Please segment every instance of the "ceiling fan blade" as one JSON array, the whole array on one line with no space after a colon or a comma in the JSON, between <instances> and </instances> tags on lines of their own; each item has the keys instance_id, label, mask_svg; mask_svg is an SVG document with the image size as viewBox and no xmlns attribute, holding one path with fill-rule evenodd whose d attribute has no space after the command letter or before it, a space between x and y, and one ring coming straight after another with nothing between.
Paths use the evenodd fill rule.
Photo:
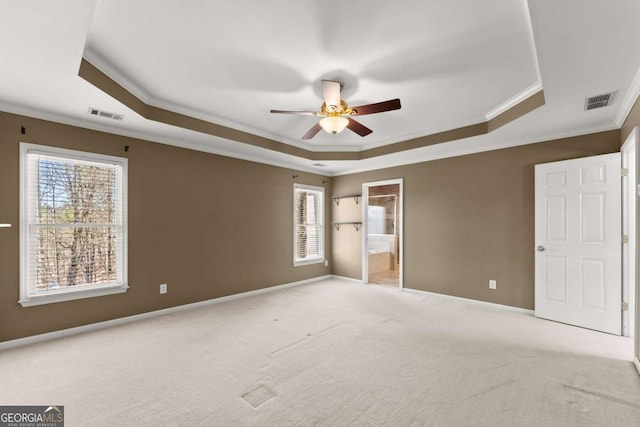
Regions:
<instances>
[{"instance_id":1,"label":"ceiling fan blade","mask_svg":"<svg viewBox=\"0 0 640 427\"><path fill-rule=\"evenodd\" d=\"M319 123L317 123L301 138L304 140L312 139L322 128Z\"/></svg>"},{"instance_id":2,"label":"ceiling fan blade","mask_svg":"<svg viewBox=\"0 0 640 427\"><path fill-rule=\"evenodd\" d=\"M310 111L298 111L278 110L272 110L274 109L270 110L271 113L284 114L306 115L316 115L316 112Z\"/></svg>"},{"instance_id":3,"label":"ceiling fan blade","mask_svg":"<svg viewBox=\"0 0 640 427\"><path fill-rule=\"evenodd\" d=\"M331 106L338 107L341 105L340 100L341 84L338 82L327 80L321 80L324 101L327 107Z\"/></svg>"},{"instance_id":4,"label":"ceiling fan blade","mask_svg":"<svg viewBox=\"0 0 640 427\"><path fill-rule=\"evenodd\" d=\"M362 137L363 137L373 132L373 131L355 120L351 118L348 118L349 123L347 124L347 128L354 132Z\"/></svg>"},{"instance_id":5,"label":"ceiling fan blade","mask_svg":"<svg viewBox=\"0 0 640 427\"><path fill-rule=\"evenodd\" d=\"M362 115L371 114L394 110L400 109L401 107L400 99L393 99L387 101L359 106L351 108L355 111L354 115Z\"/></svg>"}]
</instances>

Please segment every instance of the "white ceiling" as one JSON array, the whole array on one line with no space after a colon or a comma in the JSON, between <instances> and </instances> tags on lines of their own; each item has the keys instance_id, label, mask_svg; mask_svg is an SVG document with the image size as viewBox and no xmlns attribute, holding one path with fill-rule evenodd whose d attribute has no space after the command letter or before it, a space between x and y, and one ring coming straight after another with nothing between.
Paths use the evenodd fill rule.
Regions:
<instances>
[{"instance_id":1,"label":"white ceiling","mask_svg":"<svg viewBox=\"0 0 640 427\"><path fill-rule=\"evenodd\" d=\"M427 160L618 128L640 92L640 26L635 22L640 14L639 0L428 0L387 1L383 0L317 1L313 0L237 1L77 0L0 2L0 109L169 144L332 175ZM145 119L78 76L78 67L83 57L148 104L217 123L313 151L358 151L480 122L539 89L543 88L547 104L489 134L358 161L321 161L324 167L313 166L313 161ZM269 109L318 110L322 101L319 82L323 77L343 82L343 98L352 106L396 98L402 100L402 109L357 119L375 131L364 139L347 130L335 136L322 132L309 142L300 138L318 119L310 116L271 115ZM617 90L612 106L584 112L585 97ZM89 106L125 115L122 122L87 115Z\"/></svg>"}]
</instances>

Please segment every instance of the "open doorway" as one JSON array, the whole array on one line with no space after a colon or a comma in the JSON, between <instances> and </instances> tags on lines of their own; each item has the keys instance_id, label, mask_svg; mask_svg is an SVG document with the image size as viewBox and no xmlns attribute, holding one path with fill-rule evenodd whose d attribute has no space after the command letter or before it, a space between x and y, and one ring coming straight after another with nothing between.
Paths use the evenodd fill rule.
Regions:
<instances>
[{"instance_id":1,"label":"open doorway","mask_svg":"<svg viewBox=\"0 0 640 427\"><path fill-rule=\"evenodd\" d=\"M402 207L403 203L402 188L402 179L382 181L363 184L363 283L396 286L402 289L402 259L404 255L402 251Z\"/></svg>"}]
</instances>

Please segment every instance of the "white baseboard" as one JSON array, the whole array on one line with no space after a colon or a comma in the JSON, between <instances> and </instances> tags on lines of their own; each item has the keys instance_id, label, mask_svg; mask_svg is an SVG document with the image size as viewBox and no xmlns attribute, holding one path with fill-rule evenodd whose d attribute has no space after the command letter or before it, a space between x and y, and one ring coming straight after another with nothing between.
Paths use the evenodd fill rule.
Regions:
<instances>
[{"instance_id":1,"label":"white baseboard","mask_svg":"<svg viewBox=\"0 0 640 427\"><path fill-rule=\"evenodd\" d=\"M482 301L436 293L432 292L414 289L404 287L400 289L403 292L440 297L446 299L456 300L470 303L483 305L501 309L511 311L533 315L535 311L527 309ZM336 275L331 275L331 278L346 281L357 284L365 284L362 280Z\"/></svg>"},{"instance_id":2,"label":"white baseboard","mask_svg":"<svg viewBox=\"0 0 640 427\"><path fill-rule=\"evenodd\" d=\"M634 356L634 364L639 374L640 374L640 361L637 355L635 358Z\"/></svg>"},{"instance_id":3,"label":"white baseboard","mask_svg":"<svg viewBox=\"0 0 640 427\"><path fill-rule=\"evenodd\" d=\"M403 288L403 291L410 293L413 293L423 295L433 296L445 299L457 300L458 301L482 305L488 306L505 310L528 314L533 315L535 311L527 309L494 303L453 296L426 291L413 289L409 288Z\"/></svg>"},{"instance_id":4,"label":"white baseboard","mask_svg":"<svg viewBox=\"0 0 640 427\"><path fill-rule=\"evenodd\" d=\"M340 280L347 281L354 283L360 284L364 284L362 280L350 278L348 277L336 275L331 275L331 278Z\"/></svg>"},{"instance_id":5,"label":"white baseboard","mask_svg":"<svg viewBox=\"0 0 640 427\"><path fill-rule=\"evenodd\" d=\"M177 312L220 303L228 301L276 291L284 289L312 283L331 278L330 274L309 279L289 283L226 296L182 305L115 319L61 330L8 341L0 342L0 351L44 341L65 337L124 324Z\"/></svg>"}]
</instances>

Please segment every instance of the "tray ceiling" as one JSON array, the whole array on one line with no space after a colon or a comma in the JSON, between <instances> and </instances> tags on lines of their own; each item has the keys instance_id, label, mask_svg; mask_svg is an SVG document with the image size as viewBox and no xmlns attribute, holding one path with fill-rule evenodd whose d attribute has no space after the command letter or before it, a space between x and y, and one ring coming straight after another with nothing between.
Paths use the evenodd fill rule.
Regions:
<instances>
[{"instance_id":1,"label":"tray ceiling","mask_svg":"<svg viewBox=\"0 0 640 427\"><path fill-rule=\"evenodd\" d=\"M4 2L0 7L0 55L13 59L0 65L0 107L6 110L151 140L330 175L437 158L616 128L637 95L640 64L640 31L631 18L640 14L639 2L507 0L355 1L348 2L279 0L271 2L239 1L229 2L125 0L95 1L72 0L63 2ZM269 109L318 110L322 101L320 79L339 80L343 85L342 98L354 106L400 97L403 109L358 118L374 132L363 138L347 130L335 136L321 131L311 142L300 137L319 120L312 116L271 115ZM615 91L610 107L584 112L584 98ZM124 116L120 122L87 114L90 107Z\"/></svg>"}]
</instances>

